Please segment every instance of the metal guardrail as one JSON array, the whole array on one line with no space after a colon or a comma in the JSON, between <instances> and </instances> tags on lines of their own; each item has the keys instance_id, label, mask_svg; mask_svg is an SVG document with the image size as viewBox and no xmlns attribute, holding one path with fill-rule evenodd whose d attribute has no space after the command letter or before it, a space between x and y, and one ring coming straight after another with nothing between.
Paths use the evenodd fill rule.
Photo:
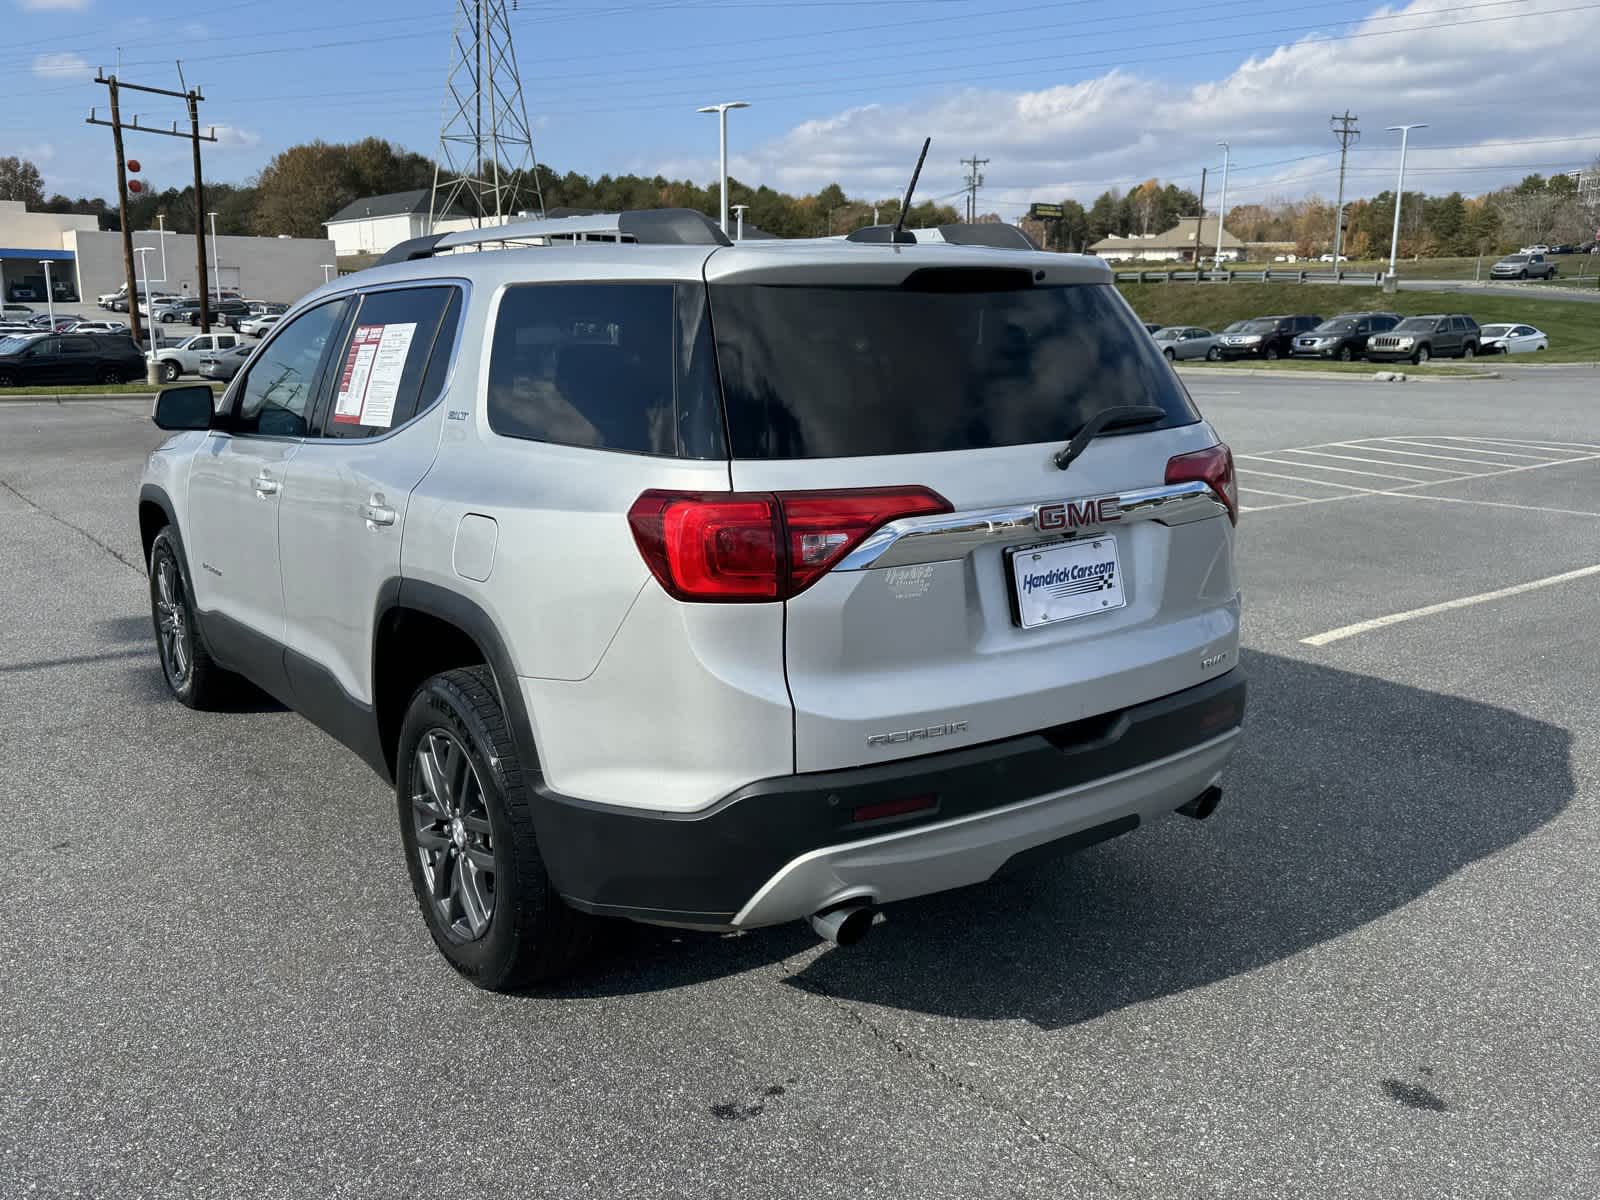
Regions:
<instances>
[{"instance_id":1,"label":"metal guardrail","mask_svg":"<svg viewBox=\"0 0 1600 1200\"><path fill-rule=\"evenodd\" d=\"M1334 283L1345 281L1369 282L1380 286L1383 280L1383 272L1356 272L1345 270L1289 270L1257 269L1253 270L1167 270L1163 271L1145 270L1114 272L1115 282L1146 283L1199 282L1212 283L1253 282Z\"/></svg>"}]
</instances>

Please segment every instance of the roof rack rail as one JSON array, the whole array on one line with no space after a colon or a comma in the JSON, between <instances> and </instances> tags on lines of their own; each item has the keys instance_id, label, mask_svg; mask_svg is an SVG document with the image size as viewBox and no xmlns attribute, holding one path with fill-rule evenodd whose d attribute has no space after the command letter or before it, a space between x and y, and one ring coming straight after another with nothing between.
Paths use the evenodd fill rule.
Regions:
<instances>
[{"instance_id":1,"label":"roof rack rail","mask_svg":"<svg viewBox=\"0 0 1600 1200\"><path fill-rule=\"evenodd\" d=\"M381 257L378 267L428 258L451 250L589 240L662 245L733 245L717 225L700 212L690 209L658 209L515 221L504 224L425 236L398 243Z\"/></svg>"}]
</instances>

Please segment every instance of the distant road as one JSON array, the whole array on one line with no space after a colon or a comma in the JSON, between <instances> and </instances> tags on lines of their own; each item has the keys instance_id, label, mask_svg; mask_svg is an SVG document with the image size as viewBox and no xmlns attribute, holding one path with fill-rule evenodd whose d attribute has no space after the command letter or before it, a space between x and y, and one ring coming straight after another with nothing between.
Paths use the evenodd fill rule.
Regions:
<instances>
[{"instance_id":1,"label":"distant road","mask_svg":"<svg viewBox=\"0 0 1600 1200\"><path fill-rule=\"evenodd\" d=\"M1600 303L1600 288L1588 280L1584 289L1553 287L1541 284L1525 284L1509 283L1497 285L1476 284L1469 280L1446 280L1402 279L1397 283L1400 290L1423 291L1467 291L1473 294L1543 300L1568 300L1587 303ZM1343 279L1341 283L1348 285L1372 286L1369 280Z\"/></svg>"}]
</instances>

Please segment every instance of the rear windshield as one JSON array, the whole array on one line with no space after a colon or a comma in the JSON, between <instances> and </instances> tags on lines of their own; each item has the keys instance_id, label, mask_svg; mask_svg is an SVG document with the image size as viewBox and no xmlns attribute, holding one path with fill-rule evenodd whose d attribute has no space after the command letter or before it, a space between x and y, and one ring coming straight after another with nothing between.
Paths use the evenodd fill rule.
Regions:
<instances>
[{"instance_id":1,"label":"rear windshield","mask_svg":"<svg viewBox=\"0 0 1600 1200\"><path fill-rule=\"evenodd\" d=\"M1155 405L1167 412L1164 422L1138 427L1142 431L1194 423L1200 416L1151 339L1109 285L1034 286L1027 271L918 270L901 287L834 287L731 284L710 286L711 308L732 456L747 459L819 458L947 451L1065 441L1100 410L1112 406Z\"/></svg>"},{"instance_id":2,"label":"rear windshield","mask_svg":"<svg viewBox=\"0 0 1600 1200\"><path fill-rule=\"evenodd\" d=\"M1417 317L1404 319L1396 328L1399 332L1433 332L1438 322L1435 318Z\"/></svg>"}]
</instances>

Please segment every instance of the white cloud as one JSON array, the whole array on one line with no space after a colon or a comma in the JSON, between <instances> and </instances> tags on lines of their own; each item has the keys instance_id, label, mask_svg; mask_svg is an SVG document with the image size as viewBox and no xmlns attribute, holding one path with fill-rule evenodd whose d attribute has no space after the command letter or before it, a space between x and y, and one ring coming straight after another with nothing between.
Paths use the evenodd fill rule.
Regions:
<instances>
[{"instance_id":1,"label":"white cloud","mask_svg":"<svg viewBox=\"0 0 1600 1200\"><path fill-rule=\"evenodd\" d=\"M805 193L837 180L852 194L886 198L902 191L924 135L934 143L917 193L930 199L961 187L960 158L976 153L990 159L979 207L1013 217L1031 201L1073 196L1087 203L1113 183L1127 187L1153 175L1197 190L1201 165L1221 163L1218 139L1232 143L1231 203L1317 191L1330 197L1337 183L1337 146L1328 129L1329 113L1353 110L1365 135L1350 159L1347 194L1370 195L1393 186L1399 139L1383 130L1402 121L1429 121L1433 127L1412 137L1407 188L1480 192L1558 163L1574 169L1600 155L1600 114L1593 105L1592 13L1562 11L1572 0L1537 0L1538 9L1518 5L1512 19L1484 24L1483 15L1503 15L1507 9L1457 11L1441 0L1417 0L1407 5L1378 9L1361 23L1253 55L1221 78L1186 84L1170 82L1133 64L1108 69L1094 77L1028 92L965 88L913 104L872 104L801 123L779 138L733 159L734 175ZM712 179L715 160L699 158L658 165L663 174ZM1365 36L1397 29L1427 30L1423 35ZM1527 63L1540 63L1536 85L1530 85ZM1303 161L1250 169L1283 159L1314 156ZM1208 200L1219 182L1213 171Z\"/></svg>"},{"instance_id":2,"label":"white cloud","mask_svg":"<svg viewBox=\"0 0 1600 1200\"><path fill-rule=\"evenodd\" d=\"M262 139L258 133L230 125L220 124L211 128L210 132L214 132L218 149L252 148L258 146Z\"/></svg>"},{"instance_id":3,"label":"white cloud","mask_svg":"<svg viewBox=\"0 0 1600 1200\"><path fill-rule=\"evenodd\" d=\"M52 10L65 10L74 11L86 9L90 6L91 0L20 0L21 7L27 10L35 11Z\"/></svg>"},{"instance_id":4,"label":"white cloud","mask_svg":"<svg viewBox=\"0 0 1600 1200\"><path fill-rule=\"evenodd\" d=\"M35 56L32 66L33 73L38 76L54 79L92 78L93 69L87 60L75 53L46 53Z\"/></svg>"}]
</instances>

